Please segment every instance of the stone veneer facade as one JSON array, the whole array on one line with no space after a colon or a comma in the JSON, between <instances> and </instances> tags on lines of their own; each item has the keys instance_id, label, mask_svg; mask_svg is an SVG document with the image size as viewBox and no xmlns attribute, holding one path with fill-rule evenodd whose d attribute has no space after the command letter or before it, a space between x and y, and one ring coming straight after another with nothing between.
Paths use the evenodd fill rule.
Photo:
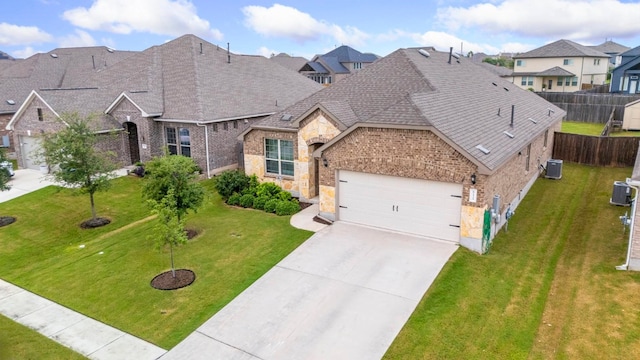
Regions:
<instances>
[{"instance_id":1,"label":"stone veneer facade","mask_svg":"<svg viewBox=\"0 0 640 360\"><path fill-rule=\"evenodd\" d=\"M527 155L527 145L491 175L481 175L477 166L432 132L427 130L371 127L364 126L356 129L322 152L328 166L319 165L319 215L337 221L336 202L336 183L339 170L344 170L462 184L463 188L460 241L461 245L478 252L483 252L482 237L484 221L484 213L492 207L494 195L500 195L500 219L492 222L491 239L506 222L505 215L508 208L514 210L540 174L540 165L546 165L546 161L551 158L554 132L560 130L561 122L559 121L532 141L528 169L526 165ZM317 110L301 122L298 132L253 130L245 136L245 170L247 174L256 174L260 180L277 182L294 195L306 199L313 195L313 158L309 148L314 144L325 143L340 133L335 123L321 111ZM296 150L294 156L294 177L276 177L265 173L264 142L265 138L292 140ZM470 202L470 189L477 191L476 202ZM471 174L476 174L476 184L471 183Z\"/></svg>"}]
</instances>

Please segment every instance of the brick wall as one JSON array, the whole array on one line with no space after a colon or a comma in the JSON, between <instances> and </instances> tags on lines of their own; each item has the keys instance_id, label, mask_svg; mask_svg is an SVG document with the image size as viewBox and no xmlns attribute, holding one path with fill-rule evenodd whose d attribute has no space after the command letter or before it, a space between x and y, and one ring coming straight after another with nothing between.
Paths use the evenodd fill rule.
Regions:
<instances>
[{"instance_id":1,"label":"brick wall","mask_svg":"<svg viewBox=\"0 0 640 360\"><path fill-rule=\"evenodd\" d=\"M4 148L5 153L11 156L15 151L15 142L12 138L10 130L6 130L6 127L10 121L13 114L0 114L0 147ZM5 136L9 136L9 147L2 147L2 138Z\"/></svg>"}]
</instances>

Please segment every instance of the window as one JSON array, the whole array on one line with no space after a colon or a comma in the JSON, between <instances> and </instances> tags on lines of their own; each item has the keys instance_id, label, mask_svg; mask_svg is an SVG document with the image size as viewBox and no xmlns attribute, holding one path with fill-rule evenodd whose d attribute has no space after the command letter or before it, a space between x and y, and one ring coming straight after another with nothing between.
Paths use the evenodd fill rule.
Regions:
<instances>
[{"instance_id":1,"label":"window","mask_svg":"<svg viewBox=\"0 0 640 360\"><path fill-rule=\"evenodd\" d=\"M549 133L548 129L547 129L544 134L544 142L543 147L545 147L546 148L548 144L548 133Z\"/></svg>"},{"instance_id":2,"label":"window","mask_svg":"<svg viewBox=\"0 0 640 360\"><path fill-rule=\"evenodd\" d=\"M39 121L43 121L43 113L42 108L37 108L37 113L38 119Z\"/></svg>"},{"instance_id":3,"label":"window","mask_svg":"<svg viewBox=\"0 0 640 360\"><path fill-rule=\"evenodd\" d=\"M529 171L530 166L529 166L531 151L531 145L530 143L527 147L526 151L525 168L526 171Z\"/></svg>"},{"instance_id":4,"label":"window","mask_svg":"<svg viewBox=\"0 0 640 360\"><path fill-rule=\"evenodd\" d=\"M218 124L214 123L212 126L214 132L217 132L218 130Z\"/></svg>"},{"instance_id":5,"label":"window","mask_svg":"<svg viewBox=\"0 0 640 360\"><path fill-rule=\"evenodd\" d=\"M563 77L558 77L557 82L557 86L562 86L564 79Z\"/></svg>"},{"instance_id":6,"label":"window","mask_svg":"<svg viewBox=\"0 0 640 360\"><path fill-rule=\"evenodd\" d=\"M516 66L520 66L524 67L526 63L524 60L516 60Z\"/></svg>"},{"instance_id":7,"label":"window","mask_svg":"<svg viewBox=\"0 0 640 360\"><path fill-rule=\"evenodd\" d=\"M225 131L228 130L228 123L226 122L223 123L223 128Z\"/></svg>"},{"instance_id":8,"label":"window","mask_svg":"<svg viewBox=\"0 0 640 360\"><path fill-rule=\"evenodd\" d=\"M576 76L572 78L571 81L571 86L577 86L578 84L578 77Z\"/></svg>"},{"instance_id":9,"label":"window","mask_svg":"<svg viewBox=\"0 0 640 360\"><path fill-rule=\"evenodd\" d=\"M573 59L564 59L563 61L563 65L573 65Z\"/></svg>"},{"instance_id":10,"label":"window","mask_svg":"<svg viewBox=\"0 0 640 360\"><path fill-rule=\"evenodd\" d=\"M166 138L169 154L174 155L178 154L177 153L177 144L176 129L174 128L169 127L167 128L166 129Z\"/></svg>"},{"instance_id":11,"label":"window","mask_svg":"<svg viewBox=\"0 0 640 360\"><path fill-rule=\"evenodd\" d=\"M234 120L233 124L233 128L236 129L238 128L238 121L236 120Z\"/></svg>"},{"instance_id":12,"label":"window","mask_svg":"<svg viewBox=\"0 0 640 360\"><path fill-rule=\"evenodd\" d=\"M600 63L600 59L594 59L594 65L599 65Z\"/></svg>"},{"instance_id":13,"label":"window","mask_svg":"<svg viewBox=\"0 0 640 360\"><path fill-rule=\"evenodd\" d=\"M173 127L168 127L165 129L166 133L166 138L169 154L173 155L177 155L179 154L187 157L191 157L190 133L189 129L183 128L178 128L177 130ZM177 135L179 135L179 144L178 139Z\"/></svg>"},{"instance_id":14,"label":"window","mask_svg":"<svg viewBox=\"0 0 640 360\"><path fill-rule=\"evenodd\" d=\"M523 76L521 80L521 85L524 86L533 86L534 81L534 77L529 77Z\"/></svg>"},{"instance_id":15,"label":"window","mask_svg":"<svg viewBox=\"0 0 640 360\"><path fill-rule=\"evenodd\" d=\"M356 70L362 69L362 63L358 62L357 63L353 63L353 69Z\"/></svg>"},{"instance_id":16,"label":"window","mask_svg":"<svg viewBox=\"0 0 640 360\"><path fill-rule=\"evenodd\" d=\"M270 174L293 176L294 174L294 164L293 141L273 139L265 139L266 168L266 172Z\"/></svg>"}]
</instances>

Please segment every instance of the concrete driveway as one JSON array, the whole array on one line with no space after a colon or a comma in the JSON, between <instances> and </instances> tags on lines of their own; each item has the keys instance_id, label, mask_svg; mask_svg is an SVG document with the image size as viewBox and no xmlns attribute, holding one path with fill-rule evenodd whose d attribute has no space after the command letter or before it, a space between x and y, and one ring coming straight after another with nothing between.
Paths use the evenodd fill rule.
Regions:
<instances>
[{"instance_id":1,"label":"concrete driveway","mask_svg":"<svg viewBox=\"0 0 640 360\"><path fill-rule=\"evenodd\" d=\"M0 203L13 199L28 193L53 184L53 183L45 179L45 175L39 171L28 169L19 169L15 170L15 174L9 182L11 189L7 191L0 191Z\"/></svg>"},{"instance_id":2,"label":"concrete driveway","mask_svg":"<svg viewBox=\"0 0 640 360\"><path fill-rule=\"evenodd\" d=\"M182 359L377 359L382 357L409 317L443 266L457 248L456 244L436 241L344 223L338 222L318 232L179 344L163 356L161 360Z\"/></svg>"}]
</instances>

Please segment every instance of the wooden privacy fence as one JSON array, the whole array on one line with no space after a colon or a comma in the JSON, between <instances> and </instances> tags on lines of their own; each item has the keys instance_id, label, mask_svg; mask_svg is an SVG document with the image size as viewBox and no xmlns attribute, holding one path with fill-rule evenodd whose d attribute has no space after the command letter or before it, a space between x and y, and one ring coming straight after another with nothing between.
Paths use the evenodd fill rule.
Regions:
<instances>
[{"instance_id":1,"label":"wooden privacy fence","mask_svg":"<svg viewBox=\"0 0 640 360\"><path fill-rule=\"evenodd\" d=\"M640 138L634 137L612 137L590 136L556 132L554 136L553 158L569 162L595 166L616 167L621 167L634 166L639 146Z\"/></svg>"},{"instance_id":2,"label":"wooden privacy fence","mask_svg":"<svg viewBox=\"0 0 640 360\"><path fill-rule=\"evenodd\" d=\"M594 123L606 123L611 112L615 110L616 120L623 120L625 105L636 100L640 99L639 95L620 94L566 93L544 92L539 92L538 95L557 106L563 109L567 112L565 119L571 121L576 121Z\"/></svg>"}]
</instances>

